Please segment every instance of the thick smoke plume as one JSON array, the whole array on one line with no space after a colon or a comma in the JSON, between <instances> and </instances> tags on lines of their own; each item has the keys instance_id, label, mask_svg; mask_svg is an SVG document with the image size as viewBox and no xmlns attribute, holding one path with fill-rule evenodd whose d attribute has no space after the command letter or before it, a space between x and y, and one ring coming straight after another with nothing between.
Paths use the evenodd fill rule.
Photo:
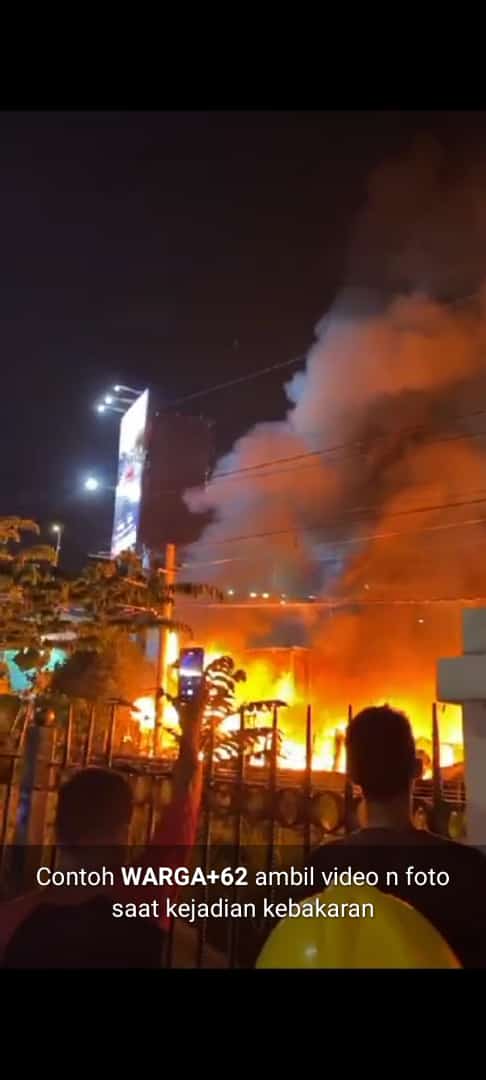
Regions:
<instances>
[{"instance_id":1,"label":"thick smoke plume","mask_svg":"<svg viewBox=\"0 0 486 1080\"><path fill-rule=\"evenodd\" d=\"M350 284L318 325L305 367L285 386L290 408L281 422L261 423L248 432L218 464L207 488L186 494L191 510L212 512L212 519L187 559L201 564L199 577L232 587L245 599L250 591L297 596L315 595L346 607L309 608L298 624L289 621L286 607L257 615L250 641L311 642L316 649L318 684L335 701L391 697L414 684L413 697L434 697L435 658L460 649L460 605L425 602L486 595L486 292L481 283L486 274L486 173L482 165L458 175L435 144L421 142L407 157L381 168L371 180L369 203L356 229L356 243L350 259ZM397 603L421 600L424 606Z\"/></svg>"}]
</instances>

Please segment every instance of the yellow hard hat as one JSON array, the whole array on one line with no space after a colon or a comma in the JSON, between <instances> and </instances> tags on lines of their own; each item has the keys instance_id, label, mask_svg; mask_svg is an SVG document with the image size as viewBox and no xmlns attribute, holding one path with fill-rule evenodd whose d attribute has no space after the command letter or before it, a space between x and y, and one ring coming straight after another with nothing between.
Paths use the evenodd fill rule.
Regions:
<instances>
[{"instance_id":1,"label":"yellow hard hat","mask_svg":"<svg viewBox=\"0 0 486 1080\"><path fill-rule=\"evenodd\" d=\"M319 895L299 904L298 916L284 918L271 933L261 952L256 965L259 969L291 968L324 969L334 968L353 969L387 968L428 969L433 968L456 969L461 967L449 946L424 916L406 903L373 887L368 886L358 887L332 886ZM330 904L347 905L372 905L373 915L368 914L352 917L347 906L339 917L325 917L321 914L304 915L305 905L313 904L317 913L319 901L325 903L328 911Z\"/></svg>"}]
</instances>

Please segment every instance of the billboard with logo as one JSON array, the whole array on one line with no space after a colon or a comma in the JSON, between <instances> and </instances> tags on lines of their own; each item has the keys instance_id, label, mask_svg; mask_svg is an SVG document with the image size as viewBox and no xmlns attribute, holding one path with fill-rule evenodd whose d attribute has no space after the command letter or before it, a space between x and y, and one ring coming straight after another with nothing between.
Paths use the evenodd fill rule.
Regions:
<instances>
[{"instance_id":1,"label":"billboard with logo","mask_svg":"<svg viewBox=\"0 0 486 1080\"><path fill-rule=\"evenodd\" d=\"M143 394L138 397L123 416L120 427L118 470L118 477L116 490L111 552L113 557L125 550L134 548L137 542L139 527L142 493L142 485L146 448L146 433L149 393L147 389Z\"/></svg>"}]
</instances>

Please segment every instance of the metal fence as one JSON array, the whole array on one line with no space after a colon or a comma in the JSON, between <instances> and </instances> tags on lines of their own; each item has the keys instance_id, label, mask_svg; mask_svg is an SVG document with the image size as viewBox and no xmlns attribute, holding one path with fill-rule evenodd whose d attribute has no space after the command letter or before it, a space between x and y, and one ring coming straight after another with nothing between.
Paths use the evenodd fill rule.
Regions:
<instances>
[{"instance_id":1,"label":"metal fence","mask_svg":"<svg viewBox=\"0 0 486 1080\"><path fill-rule=\"evenodd\" d=\"M360 818L360 797L345 775L333 772L321 773L312 770L313 726L312 707L305 710L305 768L301 771L279 768L278 744L279 708L274 706L269 734L269 753L260 768L248 762L242 736L238 743L239 751L227 762L218 761L211 742L206 754L204 792L194 859L207 871L222 865L235 867L251 860L268 871L298 862L304 865L312 849L328 839L356 828ZM155 828L171 799L173 761L125 753L119 737L119 709L114 703L100 716L94 708L83 712L82 723L74 705L70 707L64 724L31 725L25 716L0 753L0 882L4 899L22 891L29 876L29 852L53 866L57 860L55 824L59 786L76 770L94 764L124 771L133 791L133 813L130 832L130 844L141 848L150 843ZM182 946L193 953L184 966L246 966L252 962L270 927L259 918L252 926L243 926L234 920L219 924L202 919ZM443 784L439 764L439 736L436 703L431 712L433 756L431 780L417 782L414 795L415 823L446 835L460 835L465 805L463 783ZM167 963L179 966L180 936L185 929L172 923L169 935ZM248 717L241 708L239 728L243 737Z\"/></svg>"}]
</instances>

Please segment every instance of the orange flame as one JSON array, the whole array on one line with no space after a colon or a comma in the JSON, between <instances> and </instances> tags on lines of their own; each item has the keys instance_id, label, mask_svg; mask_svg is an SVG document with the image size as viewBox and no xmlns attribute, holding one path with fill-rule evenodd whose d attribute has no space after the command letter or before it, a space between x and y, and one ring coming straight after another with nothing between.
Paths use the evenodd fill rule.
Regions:
<instances>
[{"instance_id":1,"label":"orange flame","mask_svg":"<svg viewBox=\"0 0 486 1080\"><path fill-rule=\"evenodd\" d=\"M287 667L281 671L275 656L270 649L267 656L259 655L235 657L235 662L246 670L247 681L236 685L236 709L248 701L283 700L289 708L282 708L279 713L279 727L282 735L279 768L302 771L306 765L305 732L305 709L309 699L308 688L299 686L294 672ZM347 711L343 689L343 709L339 711L323 707L319 700L313 703L313 734L312 768L317 771L335 771L343 773L346 769L344 738L347 722ZM425 757L424 777L429 776L432 753L432 704L411 696L398 694L388 699L388 703L405 712L411 720L418 747ZM438 715L441 740L440 749L440 765L446 767L463 760L462 713L460 706L440 705ZM142 697L135 702L136 710L133 715L138 721L142 731L148 732L153 729L155 718L154 698ZM164 723L167 728L178 730L178 717L174 707L167 703ZM227 733L238 730L240 722L239 716L237 711L222 722L220 730ZM205 652L206 664L229 652L228 648L211 645ZM253 715L250 722L259 727L271 727L271 715L267 711ZM263 746L259 746L250 761L255 767L265 764L261 752ZM357 703L357 708L369 704L384 704L377 698ZM287 650L278 650L280 654L288 665Z\"/></svg>"}]
</instances>

